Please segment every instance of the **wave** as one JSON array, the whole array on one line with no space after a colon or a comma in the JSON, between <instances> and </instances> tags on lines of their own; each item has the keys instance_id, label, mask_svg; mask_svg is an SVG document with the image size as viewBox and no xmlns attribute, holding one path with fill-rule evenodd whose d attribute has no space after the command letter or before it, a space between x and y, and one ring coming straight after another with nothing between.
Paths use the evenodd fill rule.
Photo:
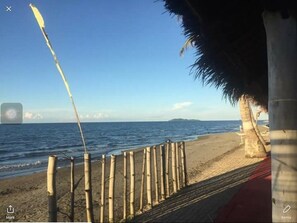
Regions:
<instances>
[{"instance_id":1,"label":"wave","mask_svg":"<svg viewBox=\"0 0 297 223\"><path fill-rule=\"evenodd\" d=\"M15 169L27 167L36 166L41 165L43 162L39 160L37 161L36 161L32 163L26 163L16 164L8 165L0 166L0 171L11 169Z\"/></svg>"}]
</instances>

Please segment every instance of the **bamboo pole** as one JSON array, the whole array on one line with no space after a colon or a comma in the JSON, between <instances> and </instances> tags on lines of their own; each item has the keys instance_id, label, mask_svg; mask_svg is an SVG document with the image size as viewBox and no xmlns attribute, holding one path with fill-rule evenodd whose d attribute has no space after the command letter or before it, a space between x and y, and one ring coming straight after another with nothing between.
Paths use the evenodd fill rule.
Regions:
<instances>
[{"instance_id":1,"label":"bamboo pole","mask_svg":"<svg viewBox=\"0 0 297 223\"><path fill-rule=\"evenodd\" d=\"M114 222L114 194L115 176L115 167L116 157L115 155L111 155L110 168L109 188L109 222Z\"/></svg>"},{"instance_id":2,"label":"bamboo pole","mask_svg":"<svg viewBox=\"0 0 297 223\"><path fill-rule=\"evenodd\" d=\"M151 182L151 162L150 158L151 156L151 152L150 147L147 147L146 150L147 151L146 154L146 158L147 164L146 162L147 166L146 164L147 170L146 169L147 176L147 194L148 208L151 209L152 207L152 199Z\"/></svg>"},{"instance_id":3,"label":"bamboo pole","mask_svg":"<svg viewBox=\"0 0 297 223\"><path fill-rule=\"evenodd\" d=\"M143 152L143 156L142 171L141 187L140 194L140 208L139 208L142 213L143 209L143 205L144 185L145 175L146 159L146 149L144 149Z\"/></svg>"},{"instance_id":4,"label":"bamboo pole","mask_svg":"<svg viewBox=\"0 0 297 223\"><path fill-rule=\"evenodd\" d=\"M57 209L56 190L56 169L57 157L55 156L49 156L48 163L47 178L47 182L48 202L48 221L51 222L56 222L57 220Z\"/></svg>"},{"instance_id":5,"label":"bamboo pole","mask_svg":"<svg viewBox=\"0 0 297 223\"><path fill-rule=\"evenodd\" d=\"M102 161L101 159L102 164L102 168L101 172L102 170L101 181L101 196L100 203L101 201L100 208L100 222L103 223L104 221L104 217L105 201L105 164L106 160L105 155L102 155Z\"/></svg>"},{"instance_id":6,"label":"bamboo pole","mask_svg":"<svg viewBox=\"0 0 297 223\"><path fill-rule=\"evenodd\" d=\"M170 192L169 177L169 157L170 147L169 145L171 144L167 143L166 146L166 161L165 165L166 181L166 198L170 196Z\"/></svg>"},{"instance_id":7,"label":"bamboo pole","mask_svg":"<svg viewBox=\"0 0 297 223\"><path fill-rule=\"evenodd\" d=\"M157 156L156 146L153 147L153 148L154 168L154 173L155 189L155 201L157 205L159 202L159 189L158 174Z\"/></svg>"},{"instance_id":8,"label":"bamboo pole","mask_svg":"<svg viewBox=\"0 0 297 223\"><path fill-rule=\"evenodd\" d=\"M173 192L176 193L177 191L177 186L176 171L176 156L175 143L171 143L172 160L172 176L173 188Z\"/></svg>"},{"instance_id":9,"label":"bamboo pole","mask_svg":"<svg viewBox=\"0 0 297 223\"><path fill-rule=\"evenodd\" d=\"M94 222L93 210L92 199L92 192L91 173L91 156L89 153L85 153L84 156L84 164L85 186L86 205L86 210L87 222Z\"/></svg>"},{"instance_id":10,"label":"bamboo pole","mask_svg":"<svg viewBox=\"0 0 297 223\"><path fill-rule=\"evenodd\" d=\"M134 207L135 201L135 170L134 157L134 153L132 150L130 153L130 216L134 217L135 211L135 205Z\"/></svg>"},{"instance_id":11,"label":"bamboo pole","mask_svg":"<svg viewBox=\"0 0 297 223\"><path fill-rule=\"evenodd\" d=\"M175 143L176 157L176 170L177 176L176 174L177 186L177 190L180 190L180 164L179 160L180 162L179 153L179 143L177 142Z\"/></svg>"},{"instance_id":12,"label":"bamboo pole","mask_svg":"<svg viewBox=\"0 0 297 223\"><path fill-rule=\"evenodd\" d=\"M70 170L71 168L70 178L71 186L70 191L71 195L71 199L70 206L71 204L70 211L70 221L73 222L74 222L74 180L75 182L74 173L74 159L72 156L70 160L71 164L71 166Z\"/></svg>"},{"instance_id":13,"label":"bamboo pole","mask_svg":"<svg viewBox=\"0 0 297 223\"><path fill-rule=\"evenodd\" d=\"M184 187L185 187L186 183L184 182L186 182L185 177L185 168L184 161L185 157L184 156L183 143L182 143L180 148L181 158L181 174L182 180L181 178L182 183L181 186Z\"/></svg>"},{"instance_id":14,"label":"bamboo pole","mask_svg":"<svg viewBox=\"0 0 297 223\"><path fill-rule=\"evenodd\" d=\"M124 168L123 172L124 178L124 187L123 202L124 202L123 205L123 219L125 220L127 217L127 152L124 152L124 157L123 155L124 161Z\"/></svg>"},{"instance_id":15,"label":"bamboo pole","mask_svg":"<svg viewBox=\"0 0 297 223\"><path fill-rule=\"evenodd\" d=\"M164 200L165 198L165 176L164 155L164 145L161 145L160 148L160 166L161 170L160 168L161 177L160 175L161 191L161 200Z\"/></svg>"},{"instance_id":16,"label":"bamboo pole","mask_svg":"<svg viewBox=\"0 0 297 223\"><path fill-rule=\"evenodd\" d=\"M184 156L184 167L185 181L185 186L189 185L188 184L188 179L187 170L186 157L186 153L185 148L186 150L185 143L183 140L182 144L182 148Z\"/></svg>"}]
</instances>

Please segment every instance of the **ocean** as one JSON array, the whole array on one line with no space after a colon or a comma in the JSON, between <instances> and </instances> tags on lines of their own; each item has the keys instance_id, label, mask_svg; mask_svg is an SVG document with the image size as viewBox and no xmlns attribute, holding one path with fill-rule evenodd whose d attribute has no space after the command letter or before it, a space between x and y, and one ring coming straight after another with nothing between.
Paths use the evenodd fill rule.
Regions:
<instances>
[{"instance_id":1,"label":"ocean","mask_svg":"<svg viewBox=\"0 0 297 223\"><path fill-rule=\"evenodd\" d=\"M48 157L50 155L58 155L58 167L68 166L69 162L69 157L74 156L77 163L82 162L83 154L83 149L78 128L76 123L52 123L48 124L32 124L10 125L0 125L0 179L29 174L46 170ZM195 139L201 135L226 132L235 131L239 131L239 126L242 121L190 121L168 122L123 122L101 123L81 123L84 133L87 147L92 156L92 160L99 160L103 154L109 155L114 154L121 154L122 150L130 149L159 144L164 142L169 139L173 141L186 141Z\"/></svg>"}]
</instances>

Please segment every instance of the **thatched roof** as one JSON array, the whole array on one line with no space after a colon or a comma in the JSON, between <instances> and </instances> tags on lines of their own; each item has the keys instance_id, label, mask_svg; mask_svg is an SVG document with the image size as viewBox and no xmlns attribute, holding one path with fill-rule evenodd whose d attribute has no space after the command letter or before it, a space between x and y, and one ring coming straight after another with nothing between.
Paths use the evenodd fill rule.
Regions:
<instances>
[{"instance_id":1,"label":"thatched roof","mask_svg":"<svg viewBox=\"0 0 297 223\"><path fill-rule=\"evenodd\" d=\"M266 47L266 36L262 18L262 14L264 10L280 10L283 16L288 16L286 8L292 8L297 9L297 1L275 1L246 0L242 1L234 0L164 0L166 9L171 13L176 15L181 16L184 34L194 42L197 58L193 65L192 71L196 77L201 78L204 83L213 85L217 87L221 87L225 96L229 98L231 102L236 102L242 94L247 94L254 98L261 105L267 108L268 98L268 79Z\"/></svg>"}]
</instances>

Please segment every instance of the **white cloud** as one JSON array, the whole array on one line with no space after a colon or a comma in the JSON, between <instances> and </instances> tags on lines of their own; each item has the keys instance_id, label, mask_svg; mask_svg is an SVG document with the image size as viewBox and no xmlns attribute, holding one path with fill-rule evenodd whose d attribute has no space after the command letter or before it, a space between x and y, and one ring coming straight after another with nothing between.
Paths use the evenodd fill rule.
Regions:
<instances>
[{"instance_id":1,"label":"white cloud","mask_svg":"<svg viewBox=\"0 0 297 223\"><path fill-rule=\"evenodd\" d=\"M97 112L99 113L88 113L80 115L80 118L84 121L90 121L101 120L107 118L109 118L109 115L108 114Z\"/></svg>"},{"instance_id":2,"label":"white cloud","mask_svg":"<svg viewBox=\"0 0 297 223\"><path fill-rule=\"evenodd\" d=\"M181 110L192 105L194 103L190 102L180 102L182 103L178 103L174 104L173 108L172 109L173 111L180 110Z\"/></svg>"},{"instance_id":3,"label":"white cloud","mask_svg":"<svg viewBox=\"0 0 297 223\"><path fill-rule=\"evenodd\" d=\"M24 119L29 120L38 120L43 119L43 116L39 113L25 112L24 117Z\"/></svg>"},{"instance_id":4,"label":"white cloud","mask_svg":"<svg viewBox=\"0 0 297 223\"><path fill-rule=\"evenodd\" d=\"M102 119L110 117L109 116L109 115L101 113L97 113L93 115L93 118L96 119Z\"/></svg>"}]
</instances>

